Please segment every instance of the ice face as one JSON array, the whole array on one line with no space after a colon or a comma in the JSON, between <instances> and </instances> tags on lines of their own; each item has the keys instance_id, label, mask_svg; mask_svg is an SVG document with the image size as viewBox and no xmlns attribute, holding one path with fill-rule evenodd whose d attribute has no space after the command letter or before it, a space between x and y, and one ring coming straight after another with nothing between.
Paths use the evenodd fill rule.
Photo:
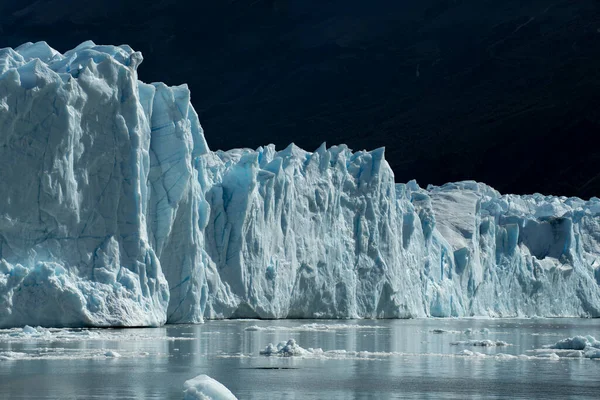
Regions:
<instances>
[{"instance_id":1,"label":"ice face","mask_svg":"<svg viewBox=\"0 0 600 400\"><path fill-rule=\"evenodd\" d=\"M98 46L88 41L62 55L42 41L0 51L0 326L142 326L201 321L205 318L255 317L266 318L397 318L431 316L600 316L600 199L504 195L481 183L461 182L423 189L415 181L397 185L382 149L354 152L343 145L307 152L293 145L279 152L271 145L254 150L209 151L186 85L171 88L161 83L145 84L136 78L142 55L127 46Z\"/></svg>"},{"instance_id":2,"label":"ice face","mask_svg":"<svg viewBox=\"0 0 600 400\"><path fill-rule=\"evenodd\" d=\"M598 250L600 201L536 195L526 196L502 195L486 185L474 182L461 182L423 189L414 182L397 185L381 150L352 153L346 146L321 147L311 154L292 145L279 153L273 146L251 150L207 153L199 158L199 174L211 211L205 231L206 251L216 266L211 276L217 277L226 289L210 290L205 315L210 318L235 317L287 318L399 318L421 316L598 316L600 303Z\"/></svg>"},{"instance_id":3,"label":"ice face","mask_svg":"<svg viewBox=\"0 0 600 400\"><path fill-rule=\"evenodd\" d=\"M192 321L201 321L200 297L204 280L199 262L199 228L191 222L197 220L200 197L196 171L192 167L192 156L208 151L196 115L189 103L189 92L185 86L169 88L161 84L149 85L138 82L136 69L143 57L127 46L97 46L88 41L62 55L43 42L0 51L0 167L2 171L2 186L0 198L0 313L0 326L36 325L53 326L162 325L170 315ZM171 285L167 284L164 273L167 268Z\"/></svg>"}]
</instances>

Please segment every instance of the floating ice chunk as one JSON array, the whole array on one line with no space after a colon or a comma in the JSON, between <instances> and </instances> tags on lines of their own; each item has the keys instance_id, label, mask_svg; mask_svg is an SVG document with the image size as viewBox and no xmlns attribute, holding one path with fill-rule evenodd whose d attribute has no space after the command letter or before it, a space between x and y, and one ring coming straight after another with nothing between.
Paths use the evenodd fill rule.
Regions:
<instances>
[{"instance_id":1,"label":"floating ice chunk","mask_svg":"<svg viewBox=\"0 0 600 400\"><path fill-rule=\"evenodd\" d=\"M466 349L456 354L461 356L476 357L482 357L480 358L486 357L486 355L482 353L478 352L474 352Z\"/></svg>"},{"instance_id":2,"label":"floating ice chunk","mask_svg":"<svg viewBox=\"0 0 600 400\"><path fill-rule=\"evenodd\" d=\"M586 336L577 336L563 339L552 345L548 345L541 349L533 350L536 352L542 354L546 354L550 352L554 352L561 357L583 357L591 359L600 358L600 341L596 340L593 336L588 335Z\"/></svg>"},{"instance_id":3,"label":"floating ice chunk","mask_svg":"<svg viewBox=\"0 0 600 400\"><path fill-rule=\"evenodd\" d=\"M503 361L508 360L512 360L520 358L517 356L503 353L499 353L493 356L497 360L501 360Z\"/></svg>"},{"instance_id":4,"label":"floating ice chunk","mask_svg":"<svg viewBox=\"0 0 600 400\"><path fill-rule=\"evenodd\" d=\"M120 358L121 356L122 355L117 352L112 350L109 350L104 353L104 354L106 357L113 358Z\"/></svg>"},{"instance_id":5,"label":"floating ice chunk","mask_svg":"<svg viewBox=\"0 0 600 400\"><path fill-rule=\"evenodd\" d=\"M23 330L22 330L24 334L36 334L39 332L36 329L28 325L27 324L24 328L23 326Z\"/></svg>"},{"instance_id":6,"label":"floating ice chunk","mask_svg":"<svg viewBox=\"0 0 600 400\"><path fill-rule=\"evenodd\" d=\"M302 356L312 352L305 349L298 345L294 339L290 339L286 342L279 342L276 347L271 343L268 344L264 350L260 351L260 355L270 356L274 355L287 357L290 356Z\"/></svg>"},{"instance_id":7,"label":"floating ice chunk","mask_svg":"<svg viewBox=\"0 0 600 400\"><path fill-rule=\"evenodd\" d=\"M546 348L557 349L583 350L587 347L590 346L590 342L587 337L580 336L576 336L571 338L567 338L559 341L552 345L547 346Z\"/></svg>"},{"instance_id":8,"label":"floating ice chunk","mask_svg":"<svg viewBox=\"0 0 600 400\"><path fill-rule=\"evenodd\" d=\"M478 334L482 334L486 335L490 333L489 329L485 328L483 328L479 330L474 330L471 328L469 328L465 330L464 333L468 335Z\"/></svg>"},{"instance_id":9,"label":"floating ice chunk","mask_svg":"<svg viewBox=\"0 0 600 400\"><path fill-rule=\"evenodd\" d=\"M265 348L264 350L260 351L260 354L265 356L278 355L279 353L279 348L271 343L269 343Z\"/></svg>"},{"instance_id":10,"label":"floating ice chunk","mask_svg":"<svg viewBox=\"0 0 600 400\"><path fill-rule=\"evenodd\" d=\"M600 349L593 347L585 350L584 355L584 357L592 359L599 359L600 357Z\"/></svg>"},{"instance_id":11,"label":"floating ice chunk","mask_svg":"<svg viewBox=\"0 0 600 400\"><path fill-rule=\"evenodd\" d=\"M549 353L545 354L543 353L536 356L539 358L545 358L551 360L558 360L561 358L555 353Z\"/></svg>"},{"instance_id":12,"label":"floating ice chunk","mask_svg":"<svg viewBox=\"0 0 600 400\"><path fill-rule=\"evenodd\" d=\"M463 333L460 331L451 330L439 329L434 329L429 332L436 334L458 334Z\"/></svg>"},{"instance_id":13,"label":"floating ice chunk","mask_svg":"<svg viewBox=\"0 0 600 400\"><path fill-rule=\"evenodd\" d=\"M185 381L184 386L184 400L238 400L229 389L216 380L206 375L200 375L192 379Z\"/></svg>"},{"instance_id":14,"label":"floating ice chunk","mask_svg":"<svg viewBox=\"0 0 600 400\"><path fill-rule=\"evenodd\" d=\"M27 357L27 353L17 352L8 351L4 352L0 352L0 360L6 361L11 360L17 360L22 359Z\"/></svg>"}]
</instances>

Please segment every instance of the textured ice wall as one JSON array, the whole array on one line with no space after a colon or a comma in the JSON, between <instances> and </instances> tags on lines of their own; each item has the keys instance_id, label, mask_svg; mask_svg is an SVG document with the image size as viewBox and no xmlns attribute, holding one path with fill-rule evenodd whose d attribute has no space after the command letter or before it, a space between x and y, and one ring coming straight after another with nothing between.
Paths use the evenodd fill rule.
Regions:
<instances>
[{"instance_id":1,"label":"textured ice wall","mask_svg":"<svg viewBox=\"0 0 600 400\"><path fill-rule=\"evenodd\" d=\"M406 317L426 314L421 305L420 277L417 268L406 268L399 263L406 253L413 257L422 252L422 248L411 245L405 250L399 240L402 208L397 207L393 174L384 159L384 149L353 153L345 146L321 147L312 154L291 145L286 149L277 153L272 145L257 151L238 150L212 153L202 157L199 169L203 186L211 188L205 193L211 211L206 233L206 250L217 266L218 275L227 287L229 296L219 296L223 291L210 290L207 317L228 317L232 316L273 318L296 317Z\"/></svg>"},{"instance_id":2,"label":"textured ice wall","mask_svg":"<svg viewBox=\"0 0 600 400\"><path fill-rule=\"evenodd\" d=\"M396 184L382 150L352 153L345 146L321 147L311 154L292 145L277 153L273 146L251 150L208 153L200 158L199 175L210 206L210 216L206 231L206 250L216 265L216 274L227 290L219 289L218 279L211 281L206 316L212 318L228 317L297 318L357 317L384 318L427 316L600 316L600 201L548 196L503 196L488 186L473 182L464 182L422 189L416 183Z\"/></svg>"},{"instance_id":3,"label":"textured ice wall","mask_svg":"<svg viewBox=\"0 0 600 400\"><path fill-rule=\"evenodd\" d=\"M99 46L86 42L63 55L41 42L0 51L0 277L0 326L24 325L159 325L165 323L167 315L194 321L201 320L200 298L203 276L200 268L200 231L195 223L199 201L197 175L190 158L208 151L197 118L189 102L189 92L185 86L169 88L161 84L149 85L138 82L136 70L143 57L127 46ZM164 270L171 283L171 297Z\"/></svg>"},{"instance_id":4,"label":"textured ice wall","mask_svg":"<svg viewBox=\"0 0 600 400\"><path fill-rule=\"evenodd\" d=\"M424 243L427 248L441 248L441 254L429 260L425 266L439 268L444 281L450 281L459 296L440 291L436 294L442 301L431 303L430 314L435 316L474 315L497 316L600 316L600 241L600 200L596 198L586 202L581 199L538 195L525 196L503 195L483 184L472 182L459 182L421 190L410 184L406 188L419 214L426 216L421 222L428 220L427 226L436 225L430 241Z\"/></svg>"},{"instance_id":5,"label":"textured ice wall","mask_svg":"<svg viewBox=\"0 0 600 400\"><path fill-rule=\"evenodd\" d=\"M153 325L201 321L203 317L316 318L450 316L600 316L600 200L539 196L503 196L483 184L464 182L422 189L414 182L397 185L382 150L352 152L344 145L307 152L292 145L278 153L272 145L256 150L209 151L186 86L147 85L137 80L136 69L143 57L127 46L97 46L89 41L62 55L42 42L0 51L0 317L0 326L31 325Z\"/></svg>"}]
</instances>

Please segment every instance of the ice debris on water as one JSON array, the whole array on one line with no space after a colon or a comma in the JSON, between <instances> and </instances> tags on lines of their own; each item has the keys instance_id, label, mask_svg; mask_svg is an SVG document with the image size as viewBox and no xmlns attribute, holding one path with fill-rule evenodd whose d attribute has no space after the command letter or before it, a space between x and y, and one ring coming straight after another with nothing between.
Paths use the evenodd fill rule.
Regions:
<instances>
[{"instance_id":1,"label":"ice debris on water","mask_svg":"<svg viewBox=\"0 0 600 400\"><path fill-rule=\"evenodd\" d=\"M469 328L463 332L468 335L479 334L488 335L490 332L488 328L483 328L479 330L473 330L472 328Z\"/></svg>"},{"instance_id":2,"label":"ice debris on water","mask_svg":"<svg viewBox=\"0 0 600 400\"><path fill-rule=\"evenodd\" d=\"M309 324L305 324L298 326L269 326L263 327L254 325L244 328L244 330L249 332L254 331L284 331L315 332L319 332L343 330L372 330L385 328L383 326L373 325L345 324L328 324L313 323Z\"/></svg>"},{"instance_id":3,"label":"ice debris on water","mask_svg":"<svg viewBox=\"0 0 600 400\"><path fill-rule=\"evenodd\" d=\"M537 195L502 195L485 184L469 181L422 188L414 181L397 185L383 149L353 152L346 146L321 146L311 153L293 145L277 150L272 144L253 150L210 151L186 85L170 87L162 83L145 84L136 73L144 57L129 46L100 46L88 41L62 54L44 42L26 43L15 49L0 49L0 232L0 327L45 326L75 327L156 326L166 323L197 323L206 318L383 318L489 316L600 316L600 200Z\"/></svg>"},{"instance_id":4,"label":"ice debris on water","mask_svg":"<svg viewBox=\"0 0 600 400\"><path fill-rule=\"evenodd\" d=\"M13 343L18 342L70 342L93 341L146 341L150 340L165 341L184 341L195 340L195 337L176 337L163 335L161 331L145 331L141 332L129 329L125 330L88 329L68 328L49 328L25 326L24 328L20 328L0 329L0 343L5 342Z\"/></svg>"},{"instance_id":5,"label":"ice debris on water","mask_svg":"<svg viewBox=\"0 0 600 400\"><path fill-rule=\"evenodd\" d=\"M487 335L491 332L488 328L484 328L477 330L475 330L471 328L469 328L464 331L451 330L447 330L439 328L437 328L430 331L435 334L457 334L474 335L479 334L483 335Z\"/></svg>"},{"instance_id":6,"label":"ice debris on water","mask_svg":"<svg viewBox=\"0 0 600 400\"><path fill-rule=\"evenodd\" d=\"M550 354L554 354L558 357L563 358L577 358L600 359L600 341L596 340L593 336L588 335L586 336L577 336L566 338L557 342L554 344L545 346L541 349L537 349L530 351L538 356L546 356Z\"/></svg>"},{"instance_id":7,"label":"ice debris on water","mask_svg":"<svg viewBox=\"0 0 600 400\"><path fill-rule=\"evenodd\" d=\"M490 347L505 346L509 346L510 344L504 341L496 340L468 340L466 341L458 341L452 342L449 344L454 345L461 345L479 347Z\"/></svg>"},{"instance_id":8,"label":"ice debris on water","mask_svg":"<svg viewBox=\"0 0 600 400\"><path fill-rule=\"evenodd\" d=\"M486 357L486 354L481 353L468 350L465 349L458 353L458 355L466 356L471 357Z\"/></svg>"},{"instance_id":9,"label":"ice debris on water","mask_svg":"<svg viewBox=\"0 0 600 400\"><path fill-rule=\"evenodd\" d=\"M554 361L567 356L565 355L560 356L554 352L535 352L535 354L529 355L524 354L516 355L503 353L489 354L479 352L466 349L454 354L434 353L412 353L400 352L337 350L324 350L320 348L303 348L293 339L280 342L276 345L269 343L259 354L265 356L294 357L309 359L335 360L339 359L352 360L377 360L386 359L394 357L464 357L472 359L503 361L522 360L520 361L539 360L547 360ZM475 346L489 347L504 346L510 346L505 342L494 342L473 344ZM239 355L236 357L248 357L245 355ZM569 357L576 357L572 355Z\"/></svg>"},{"instance_id":10,"label":"ice debris on water","mask_svg":"<svg viewBox=\"0 0 600 400\"><path fill-rule=\"evenodd\" d=\"M64 348L56 347L48 348L41 347L37 348L28 348L22 351L0 351L0 362L6 362L40 360L76 360L122 358L136 358L148 356L148 352L126 351L118 352L112 349L76 348Z\"/></svg>"}]
</instances>

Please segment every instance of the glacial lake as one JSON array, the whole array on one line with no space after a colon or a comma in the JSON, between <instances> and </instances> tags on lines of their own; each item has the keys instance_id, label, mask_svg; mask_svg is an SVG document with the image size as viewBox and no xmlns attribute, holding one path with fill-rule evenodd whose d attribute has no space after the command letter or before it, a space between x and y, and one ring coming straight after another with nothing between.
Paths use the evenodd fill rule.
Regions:
<instances>
[{"instance_id":1,"label":"glacial lake","mask_svg":"<svg viewBox=\"0 0 600 400\"><path fill-rule=\"evenodd\" d=\"M253 320L210 321L199 325L177 325L148 329L106 329L72 330L18 329L0 330L0 399L182 399L183 381L205 373L223 383L240 399L420 399L547 398L595 399L600 397L600 360L570 357L557 358L543 347L574 335L590 335L600 339L600 321L588 319L418 319L414 320L292 320L263 321ZM288 357L259 355L265 346L292 338L307 351L303 355ZM498 346L472 346L487 339Z\"/></svg>"}]
</instances>

